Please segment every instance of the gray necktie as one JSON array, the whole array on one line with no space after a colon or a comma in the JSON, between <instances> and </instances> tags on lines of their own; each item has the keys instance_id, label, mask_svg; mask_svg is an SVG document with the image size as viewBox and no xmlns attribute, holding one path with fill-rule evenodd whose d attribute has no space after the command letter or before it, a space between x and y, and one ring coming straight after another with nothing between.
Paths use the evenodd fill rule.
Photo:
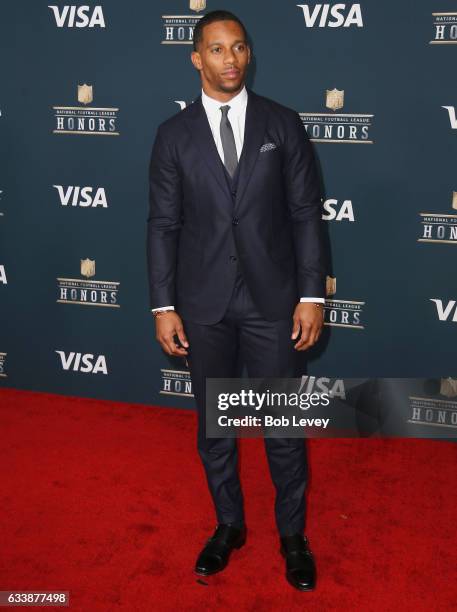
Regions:
<instances>
[{"instance_id":1,"label":"gray necktie","mask_svg":"<svg viewBox=\"0 0 457 612\"><path fill-rule=\"evenodd\" d=\"M220 125L220 134L224 155L224 164L231 177L233 178L238 162L237 154L233 130L227 115L230 108L230 105L220 106L222 113Z\"/></svg>"}]
</instances>

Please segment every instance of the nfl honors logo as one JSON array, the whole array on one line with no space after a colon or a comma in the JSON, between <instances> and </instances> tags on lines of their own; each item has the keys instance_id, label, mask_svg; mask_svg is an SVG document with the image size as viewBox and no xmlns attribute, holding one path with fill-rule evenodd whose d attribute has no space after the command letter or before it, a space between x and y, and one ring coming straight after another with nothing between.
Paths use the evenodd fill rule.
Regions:
<instances>
[{"instance_id":1,"label":"nfl honors logo","mask_svg":"<svg viewBox=\"0 0 457 612\"><path fill-rule=\"evenodd\" d=\"M55 125L53 132L55 134L118 136L117 125L117 115L120 108L110 107L96 107L88 106L94 101L94 86L84 83L77 85L77 102L84 106L53 106Z\"/></svg>"},{"instance_id":2,"label":"nfl honors logo","mask_svg":"<svg viewBox=\"0 0 457 612\"><path fill-rule=\"evenodd\" d=\"M365 329L362 320L364 302L351 300L333 299L326 298L324 306L324 325L356 329ZM332 296L336 294L336 277L326 276L326 296Z\"/></svg>"},{"instance_id":3,"label":"nfl honors logo","mask_svg":"<svg viewBox=\"0 0 457 612\"><path fill-rule=\"evenodd\" d=\"M159 392L162 394L179 396L193 398L192 384L189 371L168 369L163 368L161 369L162 383L162 387Z\"/></svg>"},{"instance_id":4,"label":"nfl honors logo","mask_svg":"<svg viewBox=\"0 0 457 612\"><path fill-rule=\"evenodd\" d=\"M303 112L299 113L305 128L306 129L311 141L324 143L363 144L374 144L371 135L374 114L371 114L335 112L343 108L345 101L345 91L335 88L325 90L325 107L334 112L331 113L321 112Z\"/></svg>"},{"instance_id":5,"label":"nfl honors logo","mask_svg":"<svg viewBox=\"0 0 457 612\"><path fill-rule=\"evenodd\" d=\"M457 44L457 12L438 12L432 13L433 21L433 39L429 41L429 44L435 44L448 45Z\"/></svg>"},{"instance_id":6,"label":"nfl honors logo","mask_svg":"<svg viewBox=\"0 0 457 612\"><path fill-rule=\"evenodd\" d=\"M95 306L117 308L121 307L118 303L119 282L112 281L88 280L96 275L96 261L89 258L80 260L80 273L85 279L57 277L58 285L58 303Z\"/></svg>"},{"instance_id":7,"label":"nfl honors logo","mask_svg":"<svg viewBox=\"0 0 457 612\"><path fill-rule=\"evenodd\" d=\"M457 427L457 379L450 377L433 380L436 391L429 390L424 396L421 392L421 396L410 395L409 400L410 414L407 422L417 425L431 425L449 429L454 432Z\"/></svg>"},{"instance_id":8,"label":"nfl honors logo","mask_svg":"<svg viewBox=\"0 0 457 612\"><path fill-rule=\"evenodd\" d=\"M437 213L427 212L419 213L421 228L420 236L417 240L418 242L427 243L457 244L457 191L453 191L451 195L451 207L456 213Z\"/></svg>"},{"instance_id":9,"label":"nfl honors logo","mask_svg":"<svg viewBox=\"0 0 457 612\"><path fill-rule=\"evenodd\" d=\"M161 43L170 45L179 44L185 44L189 45L193 44L193 31L195 26L203 15L162 15L162 23L164 30L164 34ZM198 13L206 9L206 0L189 0L189 9Z\"/></svg>"}]
</instances>

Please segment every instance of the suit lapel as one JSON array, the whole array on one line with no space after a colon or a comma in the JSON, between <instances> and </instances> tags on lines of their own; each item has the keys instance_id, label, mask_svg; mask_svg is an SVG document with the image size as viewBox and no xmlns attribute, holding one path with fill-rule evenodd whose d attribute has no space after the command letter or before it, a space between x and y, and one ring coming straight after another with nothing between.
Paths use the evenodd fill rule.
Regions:
<instances>
[{"instance_id":1,"label":"suit lapel","mask_svg":"<svg viewBox=\"0 0 457 612\"><path fill-rule=\"evenodd\" d=\"M242 152L239 162L239 172L237 194L235 204L236 208L240 203L253 172L259 153L260 148L263 141L266 124L267 113L263 105L259 100L255 93L248 89L248 98L246 110L244 139Z\"/></svg>"},{"instance_id":2,"label":"suit lapel","mask_svg":"<svg viewBox=\"0 0 457 612\"><path fill-rule=\"evenodd\" d=\"M235 203L235 207L239 205L247 186L259 154L259 150L262 143L266 126L267 112L255 93L247 88L248 96L245 121L245 129L242 152L240 158L238 172L239 172L237 193ZM221 187L230 199L232 198L224 171L223 164L220 158L202 102L200 94L192 104L193 110L185 119L192 134L192 138L206 164Z\"/></svg>"},{"instance_id":3,"label":"suit lapel","mask_svg":"<svg viewBox=\"0 0 457 612\"><path fill-rule=\"evenodd\" d=\"M206 113L202 103L200 94L192 104L193 112L186 118L186 122L192 134L192 140L199 150L202 157L215 178L230 199L231 196L220 157L214 140Z\"/></svg>"}]
</instances>

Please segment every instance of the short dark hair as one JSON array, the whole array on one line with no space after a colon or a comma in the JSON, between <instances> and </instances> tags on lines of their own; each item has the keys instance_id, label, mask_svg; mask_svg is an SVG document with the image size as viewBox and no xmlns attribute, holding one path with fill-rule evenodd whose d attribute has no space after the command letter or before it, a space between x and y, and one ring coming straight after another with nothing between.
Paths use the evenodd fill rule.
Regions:
<instances>
[{"instance_id":1,"label":"short dark hair","mask_svg":"<svg viewBox=\"0 0 457 612\"><path fill-rule=\"evenodd\" d=\"M193 31L193 47L194 51L197 51L198 44L202 41L203 35L203 29L205 26L217 21L235 21L241 26L247 43L248 42L247 31L240 19L237 16L230 12L225 10L214 10L204 15L198 22Z\"/></svg>"}]
</instances>

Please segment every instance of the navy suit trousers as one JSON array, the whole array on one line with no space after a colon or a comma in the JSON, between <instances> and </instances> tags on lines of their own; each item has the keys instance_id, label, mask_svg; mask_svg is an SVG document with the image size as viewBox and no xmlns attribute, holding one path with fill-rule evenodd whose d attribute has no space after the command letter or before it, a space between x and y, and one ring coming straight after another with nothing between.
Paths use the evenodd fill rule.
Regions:
<instances>
[{"instance_id":1,"label":"navy suit trousers","mask_svg":"<svg viewBox=\"0 0 457 612\"><path fill-rule=\"evenodd\" d=\"M297 370L298 356L293 346L297 342L291 340L293 311L288 319L268 321L261 316L253 301L239 267L231 298L223 318L215 324L205 325L186 320L182 320L189 342L188 359L193 389L198 411L197 447L205 470L208 484L219 523L230 523L240 526L245 523L243 496L239 476L237 438L206 438L205 431L206 377L222 378L241 377L240 365L245 364L248 376L252 378L273 377L295 377L299 375ZM265 446L270 473L276 491L275 510L276 526L281 536L303 533L305 522L305 492L308 471L306 446L304 438L264 438ZM216 406L207 406L207 410L215 410ZM257 517L250 517L253 523Z\"/></svg>"}]
</instances>

